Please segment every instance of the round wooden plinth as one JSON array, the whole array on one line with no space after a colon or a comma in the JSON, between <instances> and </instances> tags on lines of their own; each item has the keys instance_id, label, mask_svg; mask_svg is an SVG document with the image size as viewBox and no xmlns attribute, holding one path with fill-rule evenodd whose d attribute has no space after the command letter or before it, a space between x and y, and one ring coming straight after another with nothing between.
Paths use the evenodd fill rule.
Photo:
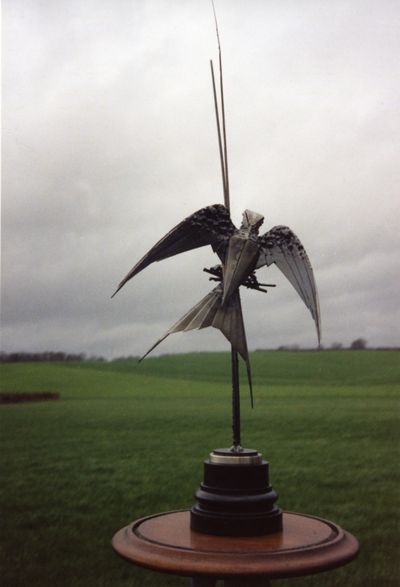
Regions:
<instances>
[{"instance_id":1,"label":"round wooden plinth","mask_svg":"<svg viewBox=\"0 0 400 587\"><path fill-rule=\"evenodd\" d=\"M253 537L223 537L201 534L190 529L190 511L177 511L159 514L138 520L117 532L113 538L113 547L119 555L138 565L161 572L187 576L211 576L220 578L249 577L285 578L295 576L306 575L328 570L345 564L355 558L359 549L357 540L350 534L332 522L306 515L286 512L283 515L283 531L269 535Z\"/></svg>"}]
</instances>

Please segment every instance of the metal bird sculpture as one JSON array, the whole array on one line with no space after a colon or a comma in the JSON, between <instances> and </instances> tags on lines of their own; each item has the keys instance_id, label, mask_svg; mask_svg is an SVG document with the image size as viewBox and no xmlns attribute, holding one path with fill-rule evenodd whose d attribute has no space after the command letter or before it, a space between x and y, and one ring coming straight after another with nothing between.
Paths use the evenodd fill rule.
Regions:
<instances>
[{"instance_id":1,"label":"metal bird sculpture","mask_svg":"<svg viewBox=\"0 0 400 587\"><path fill-rule=\"evenodd\" d=\"M158 241L142 259L137 263L120 283L114 295L132 278L152 263L206 245L210 245L221 261L221 265L205 270L213 275L212 279L221 282L217 286L170 328L164 336L156 342L142 358L146 356L170 334L180 331L186 331L212 326L220 330L230 342L234 350L239 353L246 363L250 387L251 389L251 372L239 291L241 285L261 291L266 284L260 284L255 276L255 270L275 263L294 287L309 310L315 322L318 337L320 341L320 320L317 290L311 264L304 248L297 236L286 226L276 226L263 235L257 234L264 219L260 214L247 210L243 214L243 219L240 229L236 228L232 222L227 208L223 205L215 204L201 209L185 219Z\"/></svg>"},{"instance_id":2,"label":"metal bird sculpture","mask_svg":"<svg viewBox=\"0 0 400 587\"><path fill-rule=\"evenodd\" d=\"M239 290L240 286L264 292L264 287L275 287L271 285L259 283L255 274L256 269L275 263L293 286L310 311L315 323L320 342L320 316L317 290L311 264L304 248L297 236L286 226L277 226L260 236L259 229L264 219L262 215L245 209L241 226L238 230L231 221L226 131L221 51L217 20L213 3L219 58L219 99L221 110L220 117L213 62L210 61L219 150L225 205L215 204L202 208L182 221L151 248L149 252L137 263L120 283L112 297L132 278L152 263L204 246L210 245L219 258L221 264L204 270L211 275L210 279L219 282L217 286L170 328L147 352L141 360L147 355L170 334L180 331L187 331L211 326L220 330L231 343L232 375L232 411L233 451L240 453L240 409L238 353L246 363L252 406L253 402L251 372Z\"/></svg>"}]
</instances>

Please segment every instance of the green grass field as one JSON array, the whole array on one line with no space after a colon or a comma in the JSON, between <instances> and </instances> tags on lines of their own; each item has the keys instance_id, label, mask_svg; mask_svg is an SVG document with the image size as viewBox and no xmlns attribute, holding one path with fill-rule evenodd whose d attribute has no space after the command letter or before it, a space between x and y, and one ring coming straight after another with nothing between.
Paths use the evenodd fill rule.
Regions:
<instances>
[{"instance_id":1,"label":"green grass field","mask_svg":"<svg viewBox=\"0 0 400 587\"><path fill-rule=\"evenodd\" d=\"M190 507L202 474L202 461L214 447L230 445L230 420L229 355L224 353L196 354L150 358L139 365L129 362L98 364L2 364L2 391L59 391L62 399L55 401L0 406L1 442L1 583L4 587L25 586L187 586L188 579L162 575L132 566L115 556L109 543L114 532L134 519L157 512ZM270 462L272 482L280 494L279 505L286 510L299 511L331 519L355 534L362 545L359 559L338 570L310 577L274 582L274 586L399 586L398 524L399 426L400 353L393 351L326 352L255 352L251 357L254 376L255 410L250 409L245 381L242 388L242 421L243 445L259 449Z\"/></svg>"}]
</instances>

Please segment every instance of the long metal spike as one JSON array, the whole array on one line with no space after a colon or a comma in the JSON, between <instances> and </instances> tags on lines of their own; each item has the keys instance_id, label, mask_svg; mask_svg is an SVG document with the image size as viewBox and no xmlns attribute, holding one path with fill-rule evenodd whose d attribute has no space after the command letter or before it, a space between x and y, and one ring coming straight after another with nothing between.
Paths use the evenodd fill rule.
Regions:
<instances>
[{"instance_id":1,"label":"long metal spike","mask_svg":"<svg viewBox=\"0 0 400 587\"><path fill-rule=\"evenodd\" d=\"M230 208L230 192L229 183L228 164L227 147L226 130L225 115L224 96L223 85L222 64L221 49L219 46L219 62L220 84L220 94L221 104L222 124L223 136L224 156L225 172L226 194L226 198L227 204L225 204L228 209Z\"/></svg>"},{"instance_id":2,"label":"long metal spike","mask_svg":"<svg viewBox=\"0 0 400 587\"><path fill-rule=\"evenodd\" d=\"M225 166L222 145L220 122L216 89L215 78L212 59L210 62L213 90L214 102L216 119L218 138L219 149L223 186L224 200L225 205L229 210L229 198L227 198L227 192L225 170Z\"/></svg>"},{"instance_id":3,"label":"long metal spike","mask_svg":"<svg viewBox=\"0 0 400 587\"><path fill-rule=\"evenodd\" d=\"M224 165L225 189L224 193L225 205L230 210L230 195L229 182L228 165L227 148L226 129L225 112L224 97L223 84L222 61L222 55L220 38L219 33L218 22L214 2L215 1L211 0L213 10L216 32L219 57L219 69L220 91L221 113L223 137L223 149L224 153L223 157Z\"/></svg>"}]
</instances>

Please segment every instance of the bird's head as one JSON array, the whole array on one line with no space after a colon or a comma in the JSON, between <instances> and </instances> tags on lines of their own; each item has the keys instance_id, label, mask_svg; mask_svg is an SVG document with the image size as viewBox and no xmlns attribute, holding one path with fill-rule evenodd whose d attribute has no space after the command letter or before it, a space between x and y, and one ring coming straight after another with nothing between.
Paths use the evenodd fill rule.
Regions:
<instances>
[{"instance_id":1,"label":"bird's head","mask_svg":"<svg viewBox=\"0 0 400 587\"><path fill-rule=\"evenodd\" d=\"M258 230L264 221L264 217L260 214L249 210L245 210L243 214L243 218L241 228L247 230L248 230L252 233L258 234Z\"/></svg>"}]
</instances>

